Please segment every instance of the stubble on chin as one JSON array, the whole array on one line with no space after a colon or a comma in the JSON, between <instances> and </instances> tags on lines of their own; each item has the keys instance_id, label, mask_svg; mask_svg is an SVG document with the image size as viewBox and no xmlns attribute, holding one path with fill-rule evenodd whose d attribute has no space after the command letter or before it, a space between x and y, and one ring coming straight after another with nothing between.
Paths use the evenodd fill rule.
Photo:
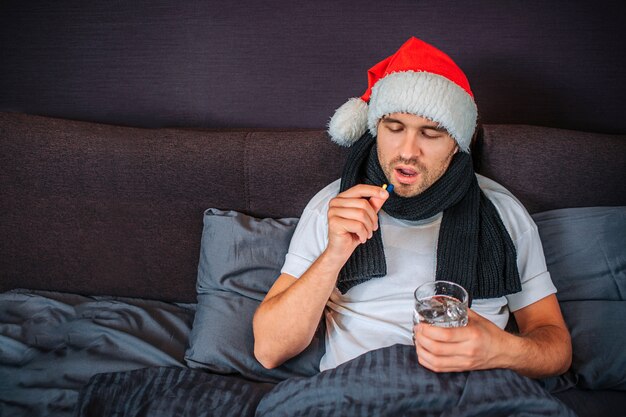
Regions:
<instances>
[{"instance_id":1,"label":"stubble on chin","mask_svg":"<svg viewBox=\"0 0 626 417\"><path fill-rule=\"evenodd\" d=\"M400 157L395 158L383 167L383 171L388 179L394 177L395 166L399 164L408 165L414 168L419 176L418 180L413 184L394 184L394 192L402 197L413 197L422 193L435 183L445 172L449 166L452 158L456 152L452 151L449 155L433 168L429 169L416 159L404 159Z\"/></svg>"}]
</instances>

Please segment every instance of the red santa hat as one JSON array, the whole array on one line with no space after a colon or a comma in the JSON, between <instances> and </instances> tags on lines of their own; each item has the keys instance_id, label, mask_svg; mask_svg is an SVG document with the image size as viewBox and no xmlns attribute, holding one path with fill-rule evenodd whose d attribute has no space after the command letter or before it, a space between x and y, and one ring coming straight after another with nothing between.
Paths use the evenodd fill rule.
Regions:
<instances>
[{"instance_id":1,"label":"red santa hat","mask_svg":"<svg viewBox=\"0 0 626 417\"><path fill-rule=\"evenodd\" d=\"M448 55L429 44L412 36L396 53L375 65L368 72L368 88L361 97L352 98L336 110L328 125L328 132L332 140L341 146L350 146L362 136L368 128L373 137L377 135L377 125L380 118L388 114L400 112L418 115L439 123L456 141L462 151L468 152L477 121L477 108L466 76Z\"/></svg>"}]
</instances>

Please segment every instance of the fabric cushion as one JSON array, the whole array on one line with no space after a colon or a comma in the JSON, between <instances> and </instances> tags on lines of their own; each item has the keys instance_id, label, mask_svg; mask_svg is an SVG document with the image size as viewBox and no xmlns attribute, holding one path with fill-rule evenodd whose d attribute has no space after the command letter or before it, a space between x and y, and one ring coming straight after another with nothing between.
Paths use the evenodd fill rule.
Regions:
<instances>
[{"instance_id":1,"label":"fabric cushion","mask_svg":"<svg viewBox=\"0 0 626 417\"><path fill-rule=\"evenodd\" d=\"M626 253L625 249L626 225L626 206L624 207L600 207L574 208L554 210L532 215L538 226L548 267L553 281L557 288L559 301L588 300L626 300Z\"/></svg>"},{"instance_id":2,"label":"fabric cushion","mask_svg":"<svg viewBox=\"0 0 626 417\"><path fill-rule=\"evenodd\" d=\"M624 247L626 232L626 207L589 207L553 210L533 215L539 229L548 268L558 292L557 294L565 320L571 333L573 349L573 360L571 368L565 375L544 380L548 388L553 391L566 389L574 385L586 389L603 389L626 390L626 335L623 322L626 310L626 254Z\"/></svg>"},{"instance_id":3,"label":"fabric cushion","mask_svg":"<svg viewBox=\"0 0 626 417\"><path fill-rule=\"evenodd\" d=\"M624 317L626 317L626 302L622 301L573 301L561 303L562 312L571 332L573 347L573 359L571 368L562 378L568 384L572 383L581 388L596 390L605 389L626 391L626 329L624 325Z\"/></svg>"},{"instance_id":4,"label":"fabric cushion","mask_svg":"<svg viewBox=\"0 0 626 417\"><path fill-rule=\"evenodd\" d=\"M267 370L255 358L253 352L252 318L256 309L279 274L292 235L298 220L294 218L274 219L259 219L234 211L224 211L209 208L205 213L197 281L198 303L189 345L185 358L191 368L205 368L221 374L238 373L253 380L275 382L294 376L309 376L319 372L319 362L324 352L323 328L322 323L309 347L301 354L275 369Z\"/></svg>"}]
</instances>

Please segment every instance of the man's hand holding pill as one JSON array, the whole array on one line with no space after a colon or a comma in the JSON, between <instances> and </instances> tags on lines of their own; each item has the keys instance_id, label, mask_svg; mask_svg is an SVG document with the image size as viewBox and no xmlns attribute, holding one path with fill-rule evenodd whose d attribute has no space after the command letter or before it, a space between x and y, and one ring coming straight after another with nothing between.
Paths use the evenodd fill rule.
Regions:
<instances>
[{"instance_id":1,"label":"man's hand holding pill","mask_svg":"<svg viewBox=\"0 0 626 417\"><path fill-rule=\"evenodd\" d=\"M378 212L388 198L393 189L393 185L378 186L363 184L359 184L339 194L329 202L328 219L328 244L326 252L337 256L339 261L343 263L347 260L358 245L366 242L378 228Z\"/></svg>"}]
</instances>

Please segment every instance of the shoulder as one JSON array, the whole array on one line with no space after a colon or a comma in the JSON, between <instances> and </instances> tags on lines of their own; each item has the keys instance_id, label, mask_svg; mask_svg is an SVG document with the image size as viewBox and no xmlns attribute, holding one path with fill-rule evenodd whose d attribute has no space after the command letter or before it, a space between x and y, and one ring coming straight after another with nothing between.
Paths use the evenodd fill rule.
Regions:
<instances>
[{"instance_id":1,"label":"shoulder","mask_svg":"<svg viewBox=\"0 0 626 417\"><path fill-rule=\"evenodd\" d=\"M556 292L546 265L545 258L537 226L521 202L507 189L493 180L477 175L479 186L487 197L495 206L516 248L518 269L522 285L522 291L506 296L510 311L516 311L546 297Z\"/></svg>"},{"instance_id":2,"label":"shoulder","mask_svg":"<svg viewBox=\"0 0 626 417\"><path fill-rule=\"evenodd\" d=\"M500 184L495 181L483 176L476 174L479 186L485 195L495 206L512 239L515 240L530 231L536 231L537 227L527 210L522 204L510 191Z\"/></svg>"},{"instance_id":3,"label":"shoulder","mask_svg":"<svg viewBox=\"0 0 626 417\"><path fill-rule=\"evenodd\" d=\"M329 184L312 197L305 208L299 220L291 240L288 252L286 255L285 262L281 271L297 278L301 276L321 254L326 246L328 229L327 216L329 201L338 194L340 187L340 179Z\"/></svg>"}]
</instances>

